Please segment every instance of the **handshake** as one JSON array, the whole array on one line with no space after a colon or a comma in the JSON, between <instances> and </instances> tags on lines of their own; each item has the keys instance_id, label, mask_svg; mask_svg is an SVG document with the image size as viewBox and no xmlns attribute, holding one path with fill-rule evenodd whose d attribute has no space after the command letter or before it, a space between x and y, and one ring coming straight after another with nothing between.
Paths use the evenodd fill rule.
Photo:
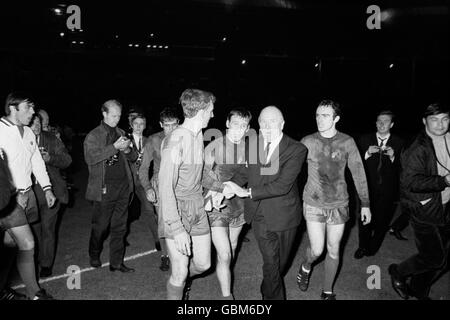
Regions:
<instances>
[{"instance_id":1,"label":"handshake","mask_svg":"<svg viewBox=\"0 0 450 320\"><path fill-rule=\"evenodd\" d=\"M242 198L249 197L250 193L248 190L241 187L231 181L223 182L224 188L222 193L210 190L208 192L205 196L205 211L212 211L214 207L217 211L223 208L227 205L226 204L222 204L223 198L230 199L236 195L237 196Z\"/></svg>"}]
</instances>

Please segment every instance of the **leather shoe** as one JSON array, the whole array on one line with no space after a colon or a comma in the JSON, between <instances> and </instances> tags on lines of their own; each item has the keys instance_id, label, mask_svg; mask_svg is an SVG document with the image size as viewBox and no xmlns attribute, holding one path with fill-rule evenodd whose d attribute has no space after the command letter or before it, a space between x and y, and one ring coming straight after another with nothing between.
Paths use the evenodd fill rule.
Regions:
<instances>
[{"instance_id":1,"label":"leather shoe","mask_svg":"<svg viewBox=\"0 0 450 320\"><path fill-rule=\"evenodd\" d=\"M98 258L90 258L90 265L95 268L100 268L102 264L100 259Z\"/></svg>"},{"instance_id":2,"label":"leather shoe","mask_svg":"<svg viewBox=\"0 0 450 320\"><path fill-rule=\"evenodd\" d=\"M368 251L366 249L362 248L358 248L355 252L354 254L354 258L357 259L361 259L365 256L369 256Z\"/></svg>"},{"instance_id":3,"label":"leather shoe","mask_svg":"<svg viewBox=\"0 0 450 320\"><path fill-rule=\"evenodd\" d=\"M398 265L396 264L392 264L388 267L388 271L391 277L391 282L392 286L395 291L401 298L405 300L409 299L409 294L407 285L403 279L402 281L400 274L399 274L397 269Z\"/></svg>"},{"instance_id":4,"label":"leather shoe","mask_svg":"<svg viewBox=\"0 0 450 320\"><path fill-rule=\"evenodd\" d=\"M126 273L135 272L135 269L131 268L128 267L123 264L122 264L118 267L114 267L111 265L110 264L109 268L111 272L119 271L123 273Z\"/></svg>"},{"instance_id":5,"label":"leather shoe","mask_svg":"<svg viewBox=\"0 0 450 320\"><path fill-rule=\"evenodd\" d=\"M407 238L402 235L400 231L392 229L388 232L392 235L393 235L396 239L404 241L408 240Z\"/></svg>"}]
</instances>

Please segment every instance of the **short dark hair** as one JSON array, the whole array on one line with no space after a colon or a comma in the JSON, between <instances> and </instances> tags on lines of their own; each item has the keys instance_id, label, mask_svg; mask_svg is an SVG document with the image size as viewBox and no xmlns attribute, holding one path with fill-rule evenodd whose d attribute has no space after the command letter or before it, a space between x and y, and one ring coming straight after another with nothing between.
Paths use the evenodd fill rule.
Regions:
<instances>
[{"instance_id":1,"label":"short dark hair","mask_svg":"<svg viewBox=\"0 0 450 320\"><path fill-rule=\"evenodd\" d=\"M197 115L198 111L201 110L206 109L210 103L214 103L216 99L212 93L205 91L197 89L186 89L181 95L179 100L181 105L183 109L184 116L187 118L191 118Z\"/></svg>"},{"instance_id":2,"label":"short dark hair","mask_svg":"<svg viewBox=\"0 0 450 320\"><path fill-rule=\"evenodd\" d=\"M111 105L115 105L119 107L122 111L122 104L118 101L114 99L113 99L105 101L102 105L101 110L103 112L109 113L109 108Z\"/></svg>"},{"instance_id":3,"label":"short dark hair","mask_svg":"<svg viewBox=\"0 0 450 320\"><path fill-rule=\"evenodd\" d=\"M423 118L427 118L428 116L435 115L439 114L446 113L449 115L450 115L450 110L448 106L448 105L440 103L435 103L428 105L425 110L423 116Z\"/></svg>"},{"instance_id":4,"label":"short dark hair","mask_svg":"<svg viewBox=\"0 0 450 320\"><path fill-rule=\"evenodd\" d=\"M395 114L390 110L382 110L382 111L378 113L377 118L380 116L385 115L386 115L391 117L391 122L394 122L395 116Z\"/></svg>"},{"instance_id":5,"label":"short dark hair","mask_svg":"<svg viewBox=\"0 0 450 320\"><path fill-rule=\"evenodd\" d=\"M166 107L160 112L159 121L162 123L164 123L164 121L171 120L177 120L178 122L180 121L180 117L179 114L175 108L170 107Z\"/></svg>"},{"instance_id":6,"label":"short dark hair","mask_svg":"<svg viewBox=\"0 0 450 320\"><path fill-rule=\"evenodd\" d=\"M11 111L9 107L11 106L15 106L16 110L18 110L18 105L23 102L27 102L31 104L35 104L34 103L31 97L28 93L22 92L16 91L18 92L11 92L7 97L5 103L5 111L6 115L10 115Z\"/></svg>"},{"instance_id":7,"label":"short dark hair","mask_svg":"<svg viewBox=\"0 0 450 320\"><path fill-rule=\"evenodd\" d=\"M330 99L325 99L321 101L320 100L318 107L330 107L332 108L334 112L334 117L332 118L336 118L337 116L341 116L341 108L339 103Z\"/></svg>"},{"instance_id":8,"label":"short dark hair","mask_svg":"<svg viewBox=\"0 0 450 320\"><path fill-rule=\"evenodd\" d=\"M38 119L40 122L42 126L42 116L38 113L40 112L35 112L31 118L30 123L29 121L29 126L31 127L36 119Z\"/></svg>"},{"instance_id":9,"label":"short dark hair","mask_svg":"<svg viewBox=\"0 0 450 320\"><path fill-rule=\"evenodd\" d=\"M130 126L132 125L135 120L139 118L145 120L143 121L147 121L147 120L144 114L140 113L137 113L137 114L131 117L130 122Z\"/></svg>"},{"instance_id":10,"label":"short dark hair","mask_svg":"<svg viewBox=\"0 0 450 320\"><path fill-rule=\"evenodd\" d=\"M227 118L227 120L230 121L232 117L233 116L237 116L248 120L248 122L249 124L252 118L252 115L250 111L244 108L234 108L228 113Z\"/></svg>"}]
</instances>

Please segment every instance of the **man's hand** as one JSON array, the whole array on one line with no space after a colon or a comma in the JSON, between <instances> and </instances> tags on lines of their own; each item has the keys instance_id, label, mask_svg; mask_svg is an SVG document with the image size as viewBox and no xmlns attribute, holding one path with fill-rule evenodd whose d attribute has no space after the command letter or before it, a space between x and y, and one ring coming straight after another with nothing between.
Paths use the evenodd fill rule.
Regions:
<instances>
[{"instance_id":1,"label":"man's hand","mask_svg":"<svg viewBox=\"0 0 450 320\"><path fill-rule=\"evenodd\" d=\"M43 150L41 151L41 155L45 163L48 163L49 162L51 157L49 153L47 152L49 151Z\"/></svg>"},{"instance_id":2,"label":"man's hand","mask_svg":"<svg viewBox=\"0 0 450 320\"><path fill-rule=\"evenodd\" d=\"M51 190L47 190L46 192L45 190L45 197L47 202L48 208L49 208L53 207L56 201L56 197L55 196Z\"/></svg>"},{"instance_id":3,"label":"man's hand","mask_svg":"<svg viewBox=\"0 0 450 320\"><path fill-rule=\"evenodd\" d=\"M367 207L363 207L361 210L361 220L363 223L363 225L366 225L370 223L371 221L371 215L370 208Z\"/></svg>"},{"instance_id":4,"label":"man's hand","mask_svg":"<svg viewBox=\"0 0 450 320\"><path fill-rule=\"evenodd\" d=\"M395 157L394 156L394 149L392 147L388 146L384 149L384 151L383 152L391 158Z\"/></svg>"},{"instance_id":5,"label":"man's hand","mask_svg":"<svg viewBox=\"0 0 450 320\"><path fill-rule=\"evenodd\" d=\"M445 180L448 186L450 186L450 173L449 175L445 176Z\"/></svg>"},{"instance_id":6,"label":"man's hand","mask_svg":"<svg viewBox=\"0 0 450 320\"><path fill-rule=\"evenodd\" d=\"M126 150L129 146L130 144L130 140L127 138L123 136L122 136L116 140L117 141L113 144L116 149L122 151Z\"/></svg>"},{"instance_id":7,"label":"man's hand","mask_svg":"<svg viewBox=\"0 0 450 320\"><path fill-rule=\"evenodd\" d=\"M174 236L175 245L177 250L182 254L188 256L192 255L191 254L191 239L189 235L186 231L183 231L183 232Z\"/></svg>"},{"instance_id":8,"label":"man's hand","mask_svg":"<svg viewBox=\"0 0 450 320\"><path fill-rule=\"evenodd\" d=\"M375 145L371 146L370 145L367 151L369 155L371 155L375 153L378 153L380 151L380 147Z\"/></svg>"},{"instance_id":9,"label":"man's hand","mask_svg":"<svg viewBox=\"0 0 450 320\"><path fill-rule=\"evenodd\" d=\"M154 190L154 189L150 188L152 189L147 190L146 193L146 197L149 202L155 203L156 201L156 194Z\"/></svg>"},{"instance_id":10,"label":"man's hand","mask_svg":"<svg viewBox=\"0 0 450 320\"><path fill-rule=\"evenodd\" d=\"M249 191L245 189L242 188L235 183L231 181L226 181L228 182L224 182L226 188L228 186L232 192L237 195L237 196L242 198L245 197L249 197L250 195ZM224 190L225 192L225 189Z\"/></svg>"},{"instance_id":11,"label":"man's hand","mask_svg":"<svg viewBox=\"0 0 450 320\"><path fill-rule=\"evenodd\" d=\"M27 206L29 197L25 194L20 192L18 194L17 192L16 200L17 204L23 208L25 210Z\"/></svg>"},{"instance_id":12,"label":"man's hand","mask_svg":"<svg viewBox=\"0 0 450 320\"><path fill-rule=\"evenodd\" d=\"M235 191L234 191L233 187L225 182L224 185L225 185L222 193L225 197L225 198L229 199L231 198L235 195Z\"/></svg>"},{"instance_id":13,"label":"man's hand","mask_svg":"<svg viewBox=\"0 0 450 320\"><path fill-rule=\"evenodd\" d=\"M211 212L209 211L212 211L214 207L217 210L219 210L227 205L221 204L225 196L221 193L210 190L209 190L207 194L205 196L206 203L205 204L205 211Z\"/></svg>"}]
</instances>

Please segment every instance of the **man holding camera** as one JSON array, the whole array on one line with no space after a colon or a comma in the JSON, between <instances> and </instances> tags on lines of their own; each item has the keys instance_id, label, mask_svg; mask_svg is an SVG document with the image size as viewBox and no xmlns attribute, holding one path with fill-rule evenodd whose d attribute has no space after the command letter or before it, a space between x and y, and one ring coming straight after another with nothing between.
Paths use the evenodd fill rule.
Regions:
<instances>
[{"instance_id":1,"label":"man holding camera","mask_svg":"<svg viewBox=\"0 0 450 320\"><path fill-rule=\"evenodd\" d=\"M392 218L394 210L394 203L398 197L398 186L400 166L399 164L401 151L403 147L403 141L397 136L391 133L390 131L394 124L394 114L390 111L386 110L379 113L376 122L377 132L361 136L359 145L364 164L368 182L371 211L373 215L372 223L367 225L359 224L359 247L355 253L354 257L359 260L365 256L374 255L380 248L385 235L389 228L389 224Z\"/></svg>"},{"instance_id":2,"label":"man holding camera","mask_svg":"<svg viewBox=\"0 0 450 320\"><path fill-rule=\"evenodd\" d=\"M90 266L97 268L101 266L100 256L103 244L109 227L110 231L110 271L133 272L134 269L126 267L123 263L125 248L124 238L126 233L128 213L128 207L130 195L133 191L133 178L129 163L137 160L137 152L131 148L131 141L125 136L125 132L117 127L121 116L122 106L117 100L108 100L102 106L103 122L88 134L84 142L84 152L85 160L88 165L89 175L86 198L94 202L94 209L92 219L92 227L89 246Z\"/></svg>"}]
</instances>

